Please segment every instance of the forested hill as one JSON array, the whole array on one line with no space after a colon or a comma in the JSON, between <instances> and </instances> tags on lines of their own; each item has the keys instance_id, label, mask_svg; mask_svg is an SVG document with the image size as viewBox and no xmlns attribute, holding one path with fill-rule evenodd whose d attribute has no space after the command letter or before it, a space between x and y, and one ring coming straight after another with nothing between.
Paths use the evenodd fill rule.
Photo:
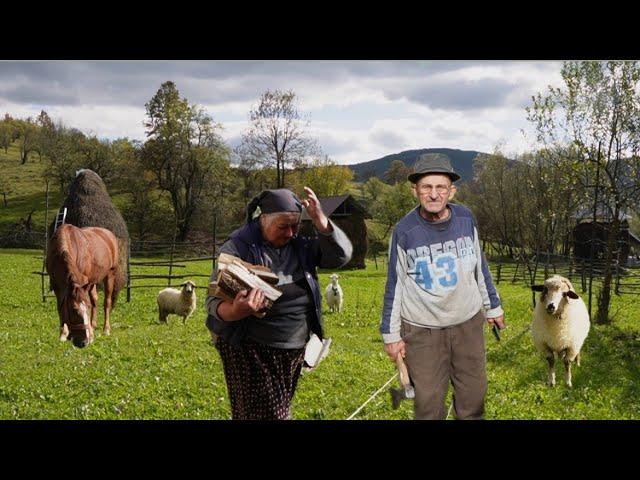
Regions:
<instances>
[{"instance_id":1,"label":"forested hill","mask_svg":"<svg viewBox=\"0 0 640 480\"><path fill-rule=\"evenodd\" d=\"M472 180L473 174L473 169L474 159L482 152L443 148L424 148L426 149L409 150L398 153L385 156L381 158L356 164L348 165L355 173L355 181L364 181L371 176L375 176L384 181L384 175L394 160L400 160L404 162L407 167L412 168L416 159L420 154L427 153L441 153L447 155L451 160L454 170L461 175L461 182Z\"/></svg>"}]
</instances>

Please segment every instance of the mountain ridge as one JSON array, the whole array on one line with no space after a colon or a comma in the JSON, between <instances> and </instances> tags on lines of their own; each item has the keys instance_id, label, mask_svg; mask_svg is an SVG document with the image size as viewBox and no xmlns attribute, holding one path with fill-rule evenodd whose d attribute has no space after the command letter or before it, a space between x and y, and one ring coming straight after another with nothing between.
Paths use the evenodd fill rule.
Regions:
<instances>
[{"instance_id":1,"label":"mountain ridge","mask_svg":"<svg viewBox=\"0 0 640 480\"><path fill-rule=\"evenodd\" d=\"M408 150L397 153L391 154L372 160L355 164L346 165L354 171L355 176L354 180L360 182L365 181L372 176L377 176L380 180L385 181L384 174L390 167L391 163L395 160L403 161L407 167L412 168L418 156L425 153L439 153L447 155L450 158L453 169L461 176L460 182L465 182L470 181L473 177L473 167L475 158L485 153L473 150L464 150L448 148L425 148L421 149Z\"/></svg>"}]
</instances>

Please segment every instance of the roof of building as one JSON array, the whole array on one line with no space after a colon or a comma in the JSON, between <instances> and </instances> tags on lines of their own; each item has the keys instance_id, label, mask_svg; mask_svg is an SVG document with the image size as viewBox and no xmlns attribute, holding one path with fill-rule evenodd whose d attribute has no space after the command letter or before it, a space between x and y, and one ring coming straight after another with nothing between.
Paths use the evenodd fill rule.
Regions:
<instances>
[{"instance_id":1,"label":"roof of building","mask_svg":"<svg viewBox=\"0 0 640 480\"><path fill-rule=\"evenodd\" d=\"M362 214L366 218L372 218L371 216L362 205L353 198L350 194L335 196L319 197L323 212L329 217L333 215L345 202L354 210ZM310 220L310 218L305 210L303 210L301 220Z\"/></svg>"}]
</instances>

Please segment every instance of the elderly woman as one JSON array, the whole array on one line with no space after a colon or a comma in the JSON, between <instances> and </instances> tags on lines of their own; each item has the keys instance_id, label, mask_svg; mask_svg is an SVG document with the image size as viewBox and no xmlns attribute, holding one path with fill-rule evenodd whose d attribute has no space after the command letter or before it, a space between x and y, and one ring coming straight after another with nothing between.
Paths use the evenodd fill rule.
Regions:
<instances>
[{"instance_id":1,"label":"elderly woman","mask_svg":"<svg viewBox=\"0 0 640 480\"><path fill-rule=\"evenodd\" d=\"M301 202L291 191L284 189L264 191L249 204L246 224L232 233L219 252L236 256L250 263L268 267L280 277L277 286L283 293L262 319L255 315L264 307L265 297L260 289L239 292L233 302L212 296L207 297L207 326L214 335L216 347L221 357L230 399L233 419L289 419L291 403L303 363L305 346L312 331L322 339L321 297L316 268L336 268L346 264L351 259L352 245L345 233L326 217L314 192L306 186L307 199ZM304 206L319 234L316 239L298 236L301 212ZM217 267L211 277L211 282L217 278Z\"/></svg>"}]
</instances>

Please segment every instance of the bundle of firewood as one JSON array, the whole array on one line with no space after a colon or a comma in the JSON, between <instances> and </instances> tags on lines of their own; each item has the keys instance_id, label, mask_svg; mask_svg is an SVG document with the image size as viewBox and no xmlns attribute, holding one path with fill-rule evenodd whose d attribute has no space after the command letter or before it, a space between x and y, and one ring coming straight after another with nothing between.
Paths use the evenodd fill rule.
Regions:
<instances>
[{"instance_id":1,"label":"bundle of firewood","mask_svg":"<svg viewBox=\"0 0 640 480\"><path fill-rule=\"evenodd\" d=\"M210 283L209 288L209 295L218 297L226 300L233 301L238 293L243 290L249 291L254 288L258 288L262 290L267 301L265 306L256 316L260 317L264 316L274 303L282 294L280 290L274 287L279 281L278 276L273 273L269 268L258 265L253 265L234 256L222 253L218 258L218 276L216 281Z\"/></svg>"}]
</instances>

